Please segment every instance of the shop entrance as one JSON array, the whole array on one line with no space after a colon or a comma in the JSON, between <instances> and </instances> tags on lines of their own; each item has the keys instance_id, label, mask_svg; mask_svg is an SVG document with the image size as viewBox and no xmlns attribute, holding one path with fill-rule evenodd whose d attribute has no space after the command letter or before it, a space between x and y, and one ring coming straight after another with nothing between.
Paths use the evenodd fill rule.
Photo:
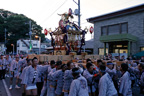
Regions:
<instances>
[{"instance_id":1,"label":"shop entrance","mask_svg":"<svg viewBox=\"0 0 144 96\"><path fill-rule=\"evenodd\" d=\"M109 53L128 53L128 41L119 41L117 42L109 42Z\"/></svg>"}]
</instances>

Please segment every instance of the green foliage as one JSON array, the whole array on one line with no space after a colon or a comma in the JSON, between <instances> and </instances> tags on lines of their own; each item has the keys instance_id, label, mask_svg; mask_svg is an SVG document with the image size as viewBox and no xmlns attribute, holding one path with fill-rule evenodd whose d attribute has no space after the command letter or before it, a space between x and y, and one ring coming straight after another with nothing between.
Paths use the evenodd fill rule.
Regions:
<instances>
[{"instance_id":1,"label":"green foliage","mask_svg":"<svg viewBox=\"0 0 144 96\"><path fill-rule=\"evenodd\" d=\"M29 23L30 19L32 23L31 22L32 26L32 33L41 36L43 42L45 39L45 35L40 32L42 32L42 28L41 26L36 24L36 22L29 18L21 14L17 14L1 9L0 10L0 15L1 13L0 18L0 42L4 42L5 38L5 27L7 30L6 34L7 40L6 45L8 49L6 50L10 52L11 50L12 52L12 48L11 44L12 44L16 45L16 41L20 39L29 39ZM34 35L32 35L32 39L34 39Z\"/></svg>"}]
</instances>

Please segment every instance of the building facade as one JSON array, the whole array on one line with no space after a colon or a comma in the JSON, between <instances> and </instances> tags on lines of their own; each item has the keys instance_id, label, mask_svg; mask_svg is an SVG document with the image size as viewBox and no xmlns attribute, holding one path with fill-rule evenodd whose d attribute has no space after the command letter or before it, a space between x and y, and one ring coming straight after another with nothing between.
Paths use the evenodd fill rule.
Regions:
<instances>
[{"instance_id":1,"label":"building facade","mask_svg":"<svg viewBox=\"0 0 144 96\"><path fill-rule=\"evenodd\" d=\"M27 53L25 54L30 53L31 49L30 48L30 40L25 40L21 39L17 41L17 54L24 54ZM31 40L32 45L32 49L33 51L37 49L39 49L40 45L40 44L39 40ZM35 52L33 53L38 53L38 50Z\"/></svg>"},{"instance_id":2,"label":"building facade","mask_svg":"<svg viewBox=\"0 0 144 96\"><path fill-rule=\"evenodd\" d=\"M144 4L143 4L141 5L140 5L125 9L107 14L87 19L87 21L94 24L94 54L106 55L106 53L127 53L128 57L129 56L144 50Z\"/></svg>"},{"instance_id":3,"label":"building facade","mask_svg":"<svg viewBox=\"0 0 144 96\"><path fill-rule=\"evenodd\" d=\"M17 54L25 54L32 53L39 54L39 50L40 52L41 53L46 51L46 47L47 49L50 45L51 47L51 42L44 43L40 43L40 41L38 40L31 40L31 49L30 46L30 40L25 40L21 39L17 41ZM40 51L39 49L40 47Z\"/></svg>"}]
</instances>

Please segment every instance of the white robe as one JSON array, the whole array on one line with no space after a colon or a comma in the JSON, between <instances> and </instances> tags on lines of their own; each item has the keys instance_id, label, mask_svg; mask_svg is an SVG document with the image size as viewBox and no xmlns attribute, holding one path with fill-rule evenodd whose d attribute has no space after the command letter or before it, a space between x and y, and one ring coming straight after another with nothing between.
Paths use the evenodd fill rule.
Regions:
<instances>
[{"instance_id":1,"label":"white robe","mask_svg":"<svg viewBox=\"0 0 144 96\"><path fill-rule=\"evenodd\" d=\"M3 70L7 68L7 64L5 59L0 59L0 70Z\"/></svg>"},{"instance_id":2,"label":"white robe","mask_svg":"<svg viewBox=\"0 0 144 96\"><path fill-rule=\"evenodd\" d=\"M116 96L117 94L117 92L114 85L112 80L109 74L107 73L106 73L100 78L99 85L99 96Z\"/></svg>"},{"instance_id":3,"label":"white robe","mask_svg":"<svg viewBox=\"0 0 144 96\"><path fill-rule=\"evenodd\" d=\"M36 85L36 82L39 82L39 76L40 74L45 72L48 66L47 65L43 66L37 65L36 69L35 69L30 65L26 70L25 76L24 79L23 84L26 84L28 86L32 86ZM35 80L34 78L35 76Z\"/></svg>"},{"instance_id":4,"label":"white robe","mask_svg":"<svg viewBox=\"0 0 144 96\"><path fill-rule=\"evenodd\" d=\"M130 75L129 72L126 71L120 79L119 84L119 93L123 94L123 96L132 96L131 83Z\"/></svg>"},{"instance_id":5,"label":"white robe","mask_svg":"<svg viewBox=\"0 0 144 96\"><path fill-rule=\"evenodd\" d=\"M62 70L58 70L54 72L52 76L54 80L57 80L57 84L55 92L57 95L61 95L62 93L63 84L64 72Z\"/></svg>"},{"instance_id":6,"label":"white robe","mask_svg":"<svg viewBox=\"0 0 144 96\"><path fill-rule=\"evenodd\" d=\"M8 59L9 60L5 59L6 67L7 65L7 70L11 69L10 68L11 61L12 60Z\"/></svg>"},{"instance_id":7,"label":"white robe","mask_svg":"<svg viewBox=\"0 0 144 96\"><path fill-rule=\"evenodd\" d=\"M64 81L63 90L68 91L70 90L70 86L72 81L73 81L72 70L66 70L64 74Z\"/></svg>"},{"instance_id":8,"label":"white robe","mask_svg":"<svg viewBox=\"0 0 144 96\"><path fill-rule=\"evenodd\" d=\"M144 71L140 77L140 85L143 86L144 86Z\"/></svg>"},{"instance_id":9,"label":"white robe","mask_svg":"<svg viewBox=\"0 0 144 96\"><path fill-rule=\"evenodd\" d=\"M30 66L26 66L23 70L21 76L20 77L21 81L22 79L21 84L24 84L24 78L26 74L25 74L27 70L29 67Z\"/></svg>"},{"instance_id":10,"label":"white robe","mask_svg":"<svg viewBox=\"0 0 144 96\"><path fill-rule=\"evenodd\" d=\"M88 85L88 92L91 93L91 88L93 93L94 92L96 91L95 84L97 82L94 82L93 77L94 74L90 74L88 70L86 69L83 74L83 76L87 79Z\"/></svg>"},{"instance_id":11,"label":"white robe","mask_svg":"<svg viewBox=\"0 0 144 96\"><path fill-rule=\"evenodd\" d=\"M70 88L70 91L69 96L89 96L88 92L88 88L87 81L83 76L80 76L80 77L72 81Z\"/></svg>"},{"instance_id":12,"label":"white robe","mask_svg":"<svg viewBox=\"0 0 144 96\"><path fill-rule=\"evenodd\" d=\"M42 88L40 96L46 96L47 95L48 87L49 89L47 82L48 84L48 77L47 77L50 70L49 71L49 67L51 70L51 66L48 65L48 68L46 72L44 72L44 81L43 88Z\"/></svg>"},{"instance_id":13,"label":"white robe","mask_svg":"<svg viewBox=\"0 0 144 96\"><path fill-rule=\"evenodd\" d=\"M51 70L48 76L50 88L49 89L49 93L46 95L51 96L56 96L55 91L56 84L56 80L54 80L52 75L55 74L53 73L57 71L56 68L55 68L51 69Z\"/></svg>"},{"instance_id":14,"label":"white robe","mask_svg":"<svg viewBox=\"0 0 144 96\"><path fill-rule=\"evenodd\" d=\"M14 59L11 63L10 67L10 71L13 72L13 76L12 75L11 73L11 77L16 77L19 76L19 69L18 71L19 67L18 62L15 60Z\"/></svg>"},{"instance_id":15,"label":"white robe","mask_svg":"<svg viewBox=\"0 0 144 96\"><path fill-rule=\"evenodd\" d=\"M47 72L48 72L47 77L47 96L49 96L50 85L49 74L50 73L52 69L51 66L49 66Z\"/></svg>"},{"instance_id":16,"label":"white robe","mask_svg":"<svg viewBox=\"0 0 144 96\"><path fill-rule=\"evenodd\" d=\"M63 88L64 96L68 96L69 90L70 90L70 86L73 80L72 71L73 70L66 70L64 74L64 81Z\"/></svg>"}]
</instances>

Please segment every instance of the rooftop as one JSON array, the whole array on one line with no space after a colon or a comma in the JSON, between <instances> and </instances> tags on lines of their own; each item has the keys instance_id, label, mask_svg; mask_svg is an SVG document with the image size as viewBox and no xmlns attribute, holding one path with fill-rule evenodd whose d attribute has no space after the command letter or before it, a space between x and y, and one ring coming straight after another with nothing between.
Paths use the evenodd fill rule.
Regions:
<instances>
[{"instance_id":1,"label":"rooftop","mask_svg":"<svg viewBox=\"0 0 144 96\"><path fill-rule=\"evenodd\" d=\"M94 39L89 39L91 40L85 41L85 48L92 48L93 50L94 46Z\"/></svg>"}]
</instances>

